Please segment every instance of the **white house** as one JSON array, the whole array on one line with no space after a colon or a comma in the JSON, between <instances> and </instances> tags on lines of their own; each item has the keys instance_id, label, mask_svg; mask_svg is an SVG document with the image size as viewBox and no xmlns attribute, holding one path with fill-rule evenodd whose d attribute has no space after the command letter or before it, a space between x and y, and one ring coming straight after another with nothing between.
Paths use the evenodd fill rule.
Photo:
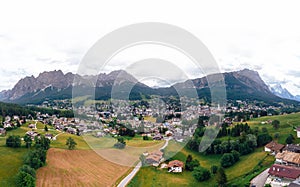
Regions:
<instances>
[{"instance_id":1,"label":"white house","mask_svg":"<svg viewBox=\"0 0 300 187\"><path fill-rule=\"evenodd\" d=\"M297 133L297 138L300 138L300 127L299 127L296 129Z\"/></svg>"},{"instance_id":2,"label":"white house","mask_svg":"<svg viewBox=\"0 0 300 187\"><path fill-rule=\"evenodd\" d=\"M182 162L178 160L172 160L174 161L170 161L168 165L168 172L179 173L181 173L183 170L183 166L184 166L183 162Z\"/></svg>"}]
</instances>

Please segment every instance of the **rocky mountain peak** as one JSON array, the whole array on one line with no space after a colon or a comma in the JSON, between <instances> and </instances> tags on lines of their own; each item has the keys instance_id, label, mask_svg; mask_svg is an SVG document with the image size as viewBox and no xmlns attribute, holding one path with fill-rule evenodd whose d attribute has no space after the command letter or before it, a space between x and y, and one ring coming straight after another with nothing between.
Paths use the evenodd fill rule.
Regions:
<instances>
[{"instance_id":1,"label":"rocky mountain peak","mask_svg":"<svg viewBox=\"0 0 300 187\"><path fill-rule=\"evenodd\" d=\"M246 69L242 69L244 70L236 71L231 73L233 76L244 84L250 87L253 87L260 91L264 92L265 93L270 93L270 91L268 87L265 83L261 78L258 72L253 70Z\"/></svg>"}]
</instances>

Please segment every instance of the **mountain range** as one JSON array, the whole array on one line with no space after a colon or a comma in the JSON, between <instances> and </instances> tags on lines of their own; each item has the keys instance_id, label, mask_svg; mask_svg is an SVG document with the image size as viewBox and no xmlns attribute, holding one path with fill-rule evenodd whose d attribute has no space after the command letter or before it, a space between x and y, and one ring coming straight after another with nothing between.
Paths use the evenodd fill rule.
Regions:
<instances>
[{"instance_id":1,"label":"mountain range","mask_svg":"<svg viewBox=\"0 0 300 187\"><path fill-rule=\"evenodd\" d=\"M196 89L197 93L200 98L210 99L210 91L209 84L206 77L198 78L175 84L172 86L164 88L152 88L140 82L134 77L125 71L123 70L113 71L107 74L105 72L98 75L87 75L83 76L78 74L68 73L64 74L61 70L40 73L37 77L31 76L23 78L10 90L0 92L0 101L24 104L37 104L41 103L46 99L50 100L57 99L67 99L72 98L74 92L75 93L79 96L87 95L93 92L96 99L109 99L111 96L112 89L126 90L131 87L129 99L137 99L148 98L152 95L169 96L179 96L175 88L190 89ZM227 99L234 100L252 100L263 101L267 103L279 103L294 104L298 105L298 102L280 97L276 94L274 90L270 89L261 78L257 72L245 68L244 70L232 72L223 73L224 81L225 79ZM122 95L124 91L116 92L116 97L123 99L126 95Z\"/></svg>"},{"instance_id":2,"label":"mountain range","mask_svg":"<svg viewBox=\"0 0 300 187\"><path fill-rule=\"evenodd\" d=\"M269 87L272 93L279 97L292 100L300 101L300 95L295 95L297 96L292 95L287 89L282 87L280 84L276 83L277 84L273 84L269 85Z\"/></svg>"}]
</instances>

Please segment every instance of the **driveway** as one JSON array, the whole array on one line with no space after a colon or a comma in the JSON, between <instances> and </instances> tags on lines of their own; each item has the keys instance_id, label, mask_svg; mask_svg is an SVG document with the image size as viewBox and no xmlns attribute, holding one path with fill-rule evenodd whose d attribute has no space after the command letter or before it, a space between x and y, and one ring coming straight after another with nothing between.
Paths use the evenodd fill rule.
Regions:
<instances>
[{"instance_id":1,"label":"driveway","mask_svg":"<svg viewBox=\"0 0 300 187\"><path fill-rule=\"evenodd\" d=\"M263 171L263 172L253 179L252 178L251 184L256 186L257 187L264 187L266 181L269 175L268 173L269 169L269 168Z\"/></svg>"},{"instance_id":2,"label":"driveway","mask_svg":"<svg viewBox=\"0 0 300 187\"><path fill-rule=\"evenodd\" d=\"M139 170L142 166L142 164L140 161L131 172L131 173L124 178L118 185L117 187L124 187L129 183ZM160 148L160 150L164 149L168 146L169 140L173 139L171 137L164 140L166 140L166 141L164 145Z\"/></svg>"}]
</instances>

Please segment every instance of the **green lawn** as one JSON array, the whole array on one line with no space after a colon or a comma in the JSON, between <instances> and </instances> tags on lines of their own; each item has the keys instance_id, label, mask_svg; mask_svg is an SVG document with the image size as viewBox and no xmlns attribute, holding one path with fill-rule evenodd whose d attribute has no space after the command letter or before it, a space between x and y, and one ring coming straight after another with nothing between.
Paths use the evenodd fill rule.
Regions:
<instances>
[{"instance_id":1,"label":"green lawn","mask_svg":"<svg viewBox=\"0 0 300 187\"><path fill-rule=\"evenodd\" d=\"M199 186L195 180L192 176L190 172L184 172L180 174L176 174L168 173L166 169L157 169L153 167L143 167L143 169L142 167L136 176L135 176L129 184L128 187L140 187L138 186L145 187L149 187L170 186L179 186L177 187L186 186Z\"/></svg>"},{"instance_id":2,"label":"green lawn","mask_svg":"<svg viewBox=\"0 0 300 187\"><path fill-rule=\"evenodd\" d=\"M270 135L274 138L274 135L277 131L279 134L279 139L277 140L279 143L286 144L285 141L287 137L291 134L295 137L295 142L293 143L300 143L300 139L297 138L297 135L295 130L293 130L299 126L300 126L300 113L297 113L293 114L285 115L273 116L269 116L253 119L248 122L247 122L250 126L252 128L258 127L261 132L261 130L264 126L265 127L267 128ZM261 124L261 122L264 122L268 120L278 120L280 121L280 125L279 129L274 129L272 125L270 124Z\"/></svg>"},{"instance_id":3,"label":"green lawn","mask_svg":"<svg viewBox=\"0 0 300 187\"><path fill-rule=\"evenodd\" d=\"M75 148L76 149L90 149L90 147L83 138L82 136L79 136L66 133L61 133L63 134L58 135L55 141L51 141L51 146L52 148L56 148L67 149L66 142L69 137L73 138L77 144Z\"/></svg>"},{"instance_id":4,"label":"green lawn","mask_svg":"<svg viewBox=\"0 0 300 187\"><path fill-rule=\"evenodd\" d=\"M128 186L192 186L217 186L214 175L207 181L201 182L197 182L193 177L191 172L185 171L181 174L176 174L168 173L166 169L159 169L152 167L143 167L133 179ZM267 154L260 149L257 150L257 151L251 154L245 156L241 156L240 160L233 166L229 168L225 169L229 183L234 184L239 186L243 186L248 183L253 176L249 176L250 173L255 170L257 173L257 170L262 171L261 168L265 169L270 166L270 164L274 162L274 157L266 157ZM191 151L185 148L173 156L172 160L178 159L185 162L187 155L190 154L192 155L194 159L198 159L200 161L200 165L210 170L211 165L215 165L220 166L219 161L222 155L205 155ZM257 168L260 163L264 163L264 160L267 160L265 166ZM175 150L174 149L177 143L171 143L171 149ZM248 178L243 178L248 175Z\"/></svg>"},{"instance_id":5,"label":"green lawn","mask_svg":"<svg viewBox=\"0 0 300 187\"><path fill-rule=\"evenodd\" d=\"M14 177L17 173L19 168L23 165L23 159L28 149L24 148L9 148L1 146L0 149L0 186L15 186L14 181Z\"/></svg>"}]
</instances>

